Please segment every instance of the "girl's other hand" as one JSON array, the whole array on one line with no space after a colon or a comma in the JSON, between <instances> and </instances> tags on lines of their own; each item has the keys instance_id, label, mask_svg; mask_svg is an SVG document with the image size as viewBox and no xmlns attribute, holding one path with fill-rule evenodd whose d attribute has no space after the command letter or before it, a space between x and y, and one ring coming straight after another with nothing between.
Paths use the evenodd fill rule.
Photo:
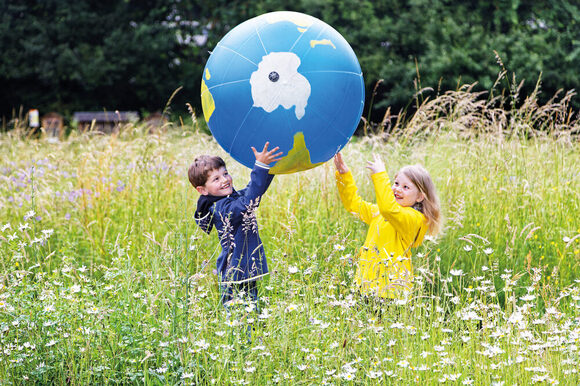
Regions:
<instances>
[{"instance_id":1,"label":"girl's other hand","mask_svg":"<svg viewBox=\"0 0 580 386\"><path fill-rule=\"evenodd\" d=\"M334 156L334 164L336 168L336 169L340 174L344 174L350 171L348 167L344 161L340 152Z\"/></svg>"},{"instance_id":2,"label":"girl's other hand","mask_svg":"<svg viewBox=\"0 0 580 386\"><path fill-rule=\"evenodd\" d=\"M385 170L385 166L383 162L377 154L373 154L374 161L367 161L367 169L369 169L372 173L373 174L386 171Z\"/></svg>"}]
</instances>

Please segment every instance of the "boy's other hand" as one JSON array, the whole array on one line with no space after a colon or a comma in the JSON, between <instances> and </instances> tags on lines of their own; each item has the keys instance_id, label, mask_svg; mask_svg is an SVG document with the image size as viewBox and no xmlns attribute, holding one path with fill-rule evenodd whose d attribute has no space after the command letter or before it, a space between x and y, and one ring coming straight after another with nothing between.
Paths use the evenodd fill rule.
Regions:
<instances>
[{"instance_id":1,"label":"boy's other hand","mask_svg":"<svg viewBox=\"0 0 580 386\"><path fill-rule=\"evenodd\" d=\"M251 148L255 155L256 161L261 162L267 165L273 162L281 160L282 151L275 153L280 147L276 147L268 151L269 142L266 142L262 151L258 152L253 146Z\"/></svg>"},{"instance_id":2,"label":"boy's other hand","mask_svg":"<svg viewBox=\"0 0 580 386\"><path fill-rule=\"evenodd\" d=\"M344 174L350 171L348 167L344 161L340 152L334 156L334 164L336 168L336 169L340 174Z\"/></svg>"},{"instance_id":3,"label":"boy's other hand","mask_svg":"<svg viewBox=\"0 0 580 386\"><path fill-rule=\"evenodd\" d=\"M367 166L365 167L372 171L372 175L373 174L386 171L385 170L385 166L383 162L377 154L373 154L374 160L372 161L367 161Z\"/></svg>"}]
</instances>

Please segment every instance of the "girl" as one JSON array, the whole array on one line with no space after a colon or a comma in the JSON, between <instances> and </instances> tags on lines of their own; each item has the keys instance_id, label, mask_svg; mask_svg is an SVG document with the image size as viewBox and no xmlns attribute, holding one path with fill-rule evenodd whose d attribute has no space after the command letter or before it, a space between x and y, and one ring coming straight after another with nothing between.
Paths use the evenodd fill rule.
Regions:
<instances>
[{"instance_id":1,"label":"girl","mask_svg":"<svg viewBox=\"0 0 580 386\"><path fill-rule=\"evenodd\" d=\"M367 167L370 171L376 195L377 204L366 203L358 194L354 179L340 153L334 157L337 185L341 200L346 209L357 216L369 226L365 242L360 251L355 281L362 295L374 295L383 298L405 298L412 287L413 275L410 248L420 246L427 231L432 235L436 235L440 228L440 207L436 191L431 177L423 167L416 165L403 167L395 176L394 182L391 186L384 164L375 153L373 161L367 161Z\"/></svg>"}]
</instances>

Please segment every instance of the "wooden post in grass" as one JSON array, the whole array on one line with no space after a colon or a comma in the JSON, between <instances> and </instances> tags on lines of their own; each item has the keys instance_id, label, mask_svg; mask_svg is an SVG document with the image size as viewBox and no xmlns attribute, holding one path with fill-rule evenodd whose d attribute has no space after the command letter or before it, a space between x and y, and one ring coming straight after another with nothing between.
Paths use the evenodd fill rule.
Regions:
<instances>
[{"instance_id":1,"label":"wooden post in grass","mask_svg":"<svg viewBox=\"0 0 580 386\"><path fill-rule=\"evenodd\" d=\"M53 137L60 138L63 134L63 116L55 112L50 112L42 116L41 121L41 126L48 137Z\"/></svg>"}]
</instances>

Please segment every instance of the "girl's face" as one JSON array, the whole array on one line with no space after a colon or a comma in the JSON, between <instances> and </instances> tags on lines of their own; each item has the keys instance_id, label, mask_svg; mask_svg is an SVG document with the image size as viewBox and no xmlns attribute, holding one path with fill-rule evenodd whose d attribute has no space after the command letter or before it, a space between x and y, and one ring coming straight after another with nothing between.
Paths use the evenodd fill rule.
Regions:
<instances>
[{"instance_id":1,"label":"girl's face","mask_svg":"<svg viewBox=\"0 0 580 386\"><path fill-rule=\"evenodd\" d=\"M395 178L392 186L392 190L395 197L396 202L405 207L412 207L415 203L423 201L424 197L423 193L420 192L416 185L412 183L408 177L403 173L398 173Z\"/></svg>"}]
</instances>

